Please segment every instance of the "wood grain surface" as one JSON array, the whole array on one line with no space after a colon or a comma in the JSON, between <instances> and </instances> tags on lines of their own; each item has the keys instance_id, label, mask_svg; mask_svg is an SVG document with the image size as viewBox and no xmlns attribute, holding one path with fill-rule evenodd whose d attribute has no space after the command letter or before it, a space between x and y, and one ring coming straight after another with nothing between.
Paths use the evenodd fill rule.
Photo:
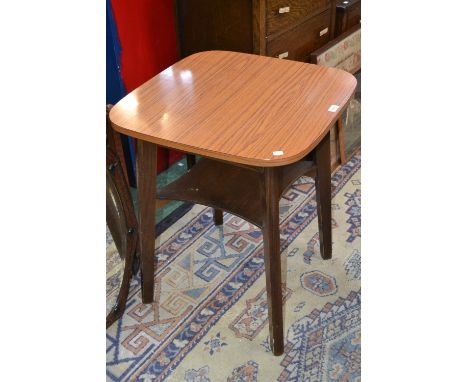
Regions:
<instances>
[{"instance_id":1,"label":"wood grain surface","mask_svg":"<svg viewBox=\"0 0 468 382\"><path fill-rule=\"evenodd\" d=\"M264 173L265 193L265 202L264 206L265 216L265 226L262 231L263 235L264 247L265 272L267 296L269 321L270 346L274 355L278 356L284 353L283 303L282 290L281 255L280 242L279 209L279 202L281 195L279 184L279 171L282 169L274 168L266 168Z\"/></svg>"},{"instance_id":2,"label":"wood grain surface","mask_svg":"<svg viewBox=\"0 0 468 382\"><path fill-rule=\"evenodd\" d=\"M154 280L155 264L154 259L155 239L155 231L156 185L157 157L157 146L151 143L140 140L137 143L137 160L136 164L139 211L139 241L141 253L141 276L142 298L142 303L149 303L153 302L154 292Z\"/></svg>"},{"instance_id":3,"label":"wood grain surface","mask_svg":"<svg viewBox=\"0 0 468 382\"><path fill-rule=\"evenodd\" d=\"M271 0L266 2L266 25L267 35L273 34L285 29L302 20L315 15L330 7L330 0ZM283 8L288 7L288 11L284 13L279 13L280 8Z\"/></svg>"},{"instance_id":4,"label":"wood grain surface","mask_svg":"<svg viewBox=\"0 0 468 382\"><path fill-rule=\"evenodd\" d=\"M252 52L253 47L252 30L253 26L252 19L254 15L252 11L252 0L238 0L234 1L218 0L175 0L178 28L178 39L180 46L180 52L183 58L197 52L216 49L222 49L243 52Z\"/></svg>"},{"instance_id":5,"label":"wood grain surface","mask_svg":"<svg viewBox=\"0 0 468 382\"><path fill-rule=\"evenodd\" d=\"M331 10L329 9L319 15L311 18L288 31L288 33L284 33L278 36L271 36L267 37L266 55L273 57L277 57L284 52L288 52L287 60L305 61L310 62L310 53L328 42L330 38L330 29L328 26L330 22ZM319 35L321 31L323 34Z\"/></svg>"},{"instance_id":6,"label":"wood grain surface","mask_svg":"<svg viewBox=\"0 0 468 382\"><path fill-rule=\"evenodd\" d=\"M252 20L253 26L252 30L253 48L252 53L263 55L265 55L266 49L266 7L265 0L252 0L252 10L253 16ZM244 18L239 22L244 24ZM223 50L227 50L224 47Z\"/></svg>"},{"instance_id":7,"label":"wood grain surface","mask_svg":"<svg viewBox=\"0 0 468 382\"><path fill-rule=\"evenodd\" d=\"M347 106L356 87L356 79L351 74L332 68L248 54L223 51L211 51L194 54L180 61L154 77L119 101L110 112L110 119L115 129L130 136L166 147L232 162L264 167L280 166L292 163L302 158L317 145ZM335 112L328 111L330 105L339 105Z\"/></svg>"},{"instance_id":8,"label":"wood grain surface","mask_svg":"<svg viewBox=\"0 0 468 382\"><path fill-rule=\"evenodd\" d=\"M179 178L166 186L157 189L157 198L167 200L181 200L213 207L219 211L225 211L241 217L260 228L264 228L265 224L264 217L264 171L256 171L255 169L228 164L221 161L203 158L192 168ZM297 178L305 174L312 177L316 176L316 165L311 161L300 161L293 164L278 168L278 178L280 193L284 192ZM222 224L222 218L219 212L215 216L215 222Z\"/></svg>"},{"instance_id":9,"label":"wood grain surface","mask_svg":"<svg viewBox=\"0 0 468 382\"><path fill-rule=\"evenodd\" d=\"M319 144L315 152L317 167L317 172L315 178L318 223L319 231L321 257L324 259L331 259L332 255L332 251L331 204L331 180L330 157L330 135L329 132Z\"/></svg>"}]
</instances>

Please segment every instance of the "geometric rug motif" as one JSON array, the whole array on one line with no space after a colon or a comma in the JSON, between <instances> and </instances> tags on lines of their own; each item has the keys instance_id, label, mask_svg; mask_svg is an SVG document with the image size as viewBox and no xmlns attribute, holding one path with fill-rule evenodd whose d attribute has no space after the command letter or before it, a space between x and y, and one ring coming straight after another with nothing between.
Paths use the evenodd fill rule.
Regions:
<instances>
[{"instance_id":1,"label":"geometric rug motif","mask_svg":"<svg viewBox=\"0 0 468 382\"><path fill-rule=\"evenodd\" d=\"M315 269L314 271L302 274L301 277L301 284L303 288L311 292L316 295L321 296L327 296L337 293L337 288L336 281L334 277L326 274Z\"/></svg>"},{"instance_id":2,"label":"geometric rug motif","mask_svg":"<svg viewBox=\"0 0 468 382\"><path fill-rule=\"evenodd\" d=\"M205 346L203 349L204 351L208 351L209 355L213 355L215 351L216 352L220 352L223 347L228 345L228 344L224 342L225 338L226 337L222 337L220 332L218 332L215 336L211 337L208 341L203 342Z\"/></svg>"},{"instance_id":3,"label":"geometric rug motif","mask_svg":"<svg viewBox=\"0 0 468 382\"><path fill-rule=\"evenodd\" d=\"M297 382L308 381L312 382L333 381L360 381L360 292L351 292L346 299L339 298L335 303L327 303L322 310L315 309L309 314L294 323L288 331L285 356L280 364L285 368L278 378L278 382Z\"/></svg>"},{"instance_id":4,"label":"geometric rug motif","mask_svg":"<svg viewBox=\"0 0 468 382\"><path fill-rule=\"evenodd\" d=\"M211 382L209 378L208 377L209 372L209 368L208 366L204 366L197 370L193 369L186 371L184 381L189 382Z\"/></svg>"},{"instance_id":5,"label":"geometric rug motif","mask_svg":"<svg viewBox=\"0 0 468 382\"><path fill-rule=\"evenodd\" d=\"M316 233L310 240L307 245L308 250L304 252L303 255L304 262L307 264L311 264L312 258L316 258L321 256L320 253L320 249L319 232L316 232ZM339 228L338 227L336 220L332 218L331 222L332 228L333 229Z\"/></svg>"},{"instance_id":6,"label":"geometric rug motif","mask_svg":"<svg viewBox=\"0 0 468 382\"><path fill-rule=\"evenodd\" d=\"M361 190L356 188L356 191L352 193L346 193L345 196L349 199L344 203L349 207L345 212L350 215L349 219L347 221L350 225L347 231L350 235L347 240L349 242L353 242L356 237L360 237L361 233L361 218L360 220L361 212Z\"/></svg>"},{"instance_id":7,"label":"geometric rug motif","mask_svg":"<svg viewBox=\"0 0 468 382\"><path fill-rule=\"evenodd\" d=\"M249 361L245 364L240 366L233 371L231 376L227 380L227 382L253 382L257 381L258 365L255 361Z\"/></svg>"},{"instance_id":8,"label":"geometric rug motif","mask_svg":"<svg viewBox=\"0 0 468 382\"><path fill-rule=\"evenodd\" d=\"M266 288L264 288L252 299L248 299L246 302L246 306L242 312L230 323L229 328L235 333L236 337L242 337L251 340L261 331L268 321L268 309ZM293 290L283 286L283 305L291 294Z\"/></svg>"},{"instance_id":9,"label":"geometric rug motif","mask_svg":"<svg viewBox=\"0 0 468 382\"><path fill-rule=\"evenodd\" d=\"M262 345L268 338L267 310L263 298L266 283L262 234L258 228L240 218L225 212L223 226L214 226L212 209L197 204L156 239L155 260L155 287L153 304L142 304L139 274L132 279L125 312L106 332L107 352L107 381L226 381L230 380L275 381L282 375L285 380L298 380L294 376L309 378L307 362L312 362L305 356L304 348L320 354L321 364L320 378L334 381L345 376L350 380L360 373L357 336L358 325L340 328L338 337L323 336L323 349L319 349L291 335L291 328L298 328L303 319L316 324L307 312L322 311L329 304L342 307L337 311L330 309L330 315L342 316L341 310L353 310L353 305L340 305L339 301L360 290L360 279L355 277L358 259L354 258L352 268L345 262L355 250L360 250L360 232L352 242L347 241L350 213L346 212L351 206L345 203L352 197L356 199L356 186L360 181L360 153L356 153L345 165L338 168L332 176L333 258L324 262L317 251L318 239L313 246L315 254L304 261L309 241L317 235L317 215L314 180L307 177L299 178L283 195L280 201L280 247L282 259L287 259L287 268L283 269L286 285L284 329L289 341L283 357L276 357ZM309 279L301 284L301 275L327 275L334 279L335 287L327 287ZM303 336L310 334L316 337L322 328L317 324L314 331L304 326ZM360 209L353 211L354 225L360 224ZM328 322L336 326L341 319L330 317ZM242 320L243 333L239 325Z\"/></svg>"},{"instance_id":10,"label":"geometric rug motif","mask_svg":"<svg viewBox=\"0 0 468 382\"><path fill-rule=\"evenodd\" d=\"M352 278L361 280L361 255L360 250L356 249L354 249L350 256L346 259L345 266L346 274Z\"/></svg>"}]
</instances>

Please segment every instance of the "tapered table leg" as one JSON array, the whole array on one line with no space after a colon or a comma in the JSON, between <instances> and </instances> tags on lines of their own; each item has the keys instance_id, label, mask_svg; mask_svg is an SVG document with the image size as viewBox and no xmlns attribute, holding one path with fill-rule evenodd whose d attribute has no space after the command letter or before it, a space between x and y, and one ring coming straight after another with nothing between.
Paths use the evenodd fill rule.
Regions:
<instances>
[{"instance_id":1,"label":"tapered table leg","mask_svg":"<svg viewBox=\"0 0 468 382\"><path fill-rule=\"evenodd\" d=\"M266 274L266 284L268 304L270 339L270 344L274 355L282 355L284 350L283 327L282 294L281 263L280 252L279 219L279 202L280 196L279 173L278 168L265 168L265 222L263 230L265 266Z\"/></svg>"},{"instance_id":2,"label":"tapered table leg","mask_svg":"<svg viewBox=\"0 0 468 382\"><path fill-rule=\"evenodd\" d=\"M215 209L214 207L213 212L213 214L214 224L218 226L223 224L223 211L219 209Z\"/></svg>"},{"instance_id":3,"label":"tapered table leg","mask_svg":"<svg viewBox=\"0 0 468 382\"><path fill-rule=\"evenodd\" d=\"M192 154L186 154L187 169L189 169L193 167L196 163L196 156Z\"/></svg>"},{"instance_id":4,"label":"tapered table leg","mask_svg":"<svg viewBox=\"0 0 468 382\"><path fill-rule=\"evenodd\" d=\"M143 303L149 303L153 302L154 283L154 260L155 238L155 218L156 196L157 147L155 144L140 140L137 140L137 183L139 214L139 237L141 256L141 277L142 299Z\"/></svg>"},{"instance_id":5,"label":"tapered table leg","mask_svg":"<svg viewBox=\"0 0 468 382\"><path fill-rule=\"evenodd\" d=\"M342 165L346 163L345 144L344 129L344 125L343 121L344 117L343 113L339 118L337 122L337 127L340 150L340 162Z\"/></svg>"},{"instance_id":6,"label":"tapered table leg","mask_svg":"<svg viewBox=\"0 0 468 382\"><path fill-rule=\"evenodd\" d=\"M331 219L331 178L330 155L330 132L326 135L315 149L315 155L317 166L317 174L315 178L319 232L321 257L324 259L331 259L332 255L332 242Z\"/></svg>"}]
</instances>

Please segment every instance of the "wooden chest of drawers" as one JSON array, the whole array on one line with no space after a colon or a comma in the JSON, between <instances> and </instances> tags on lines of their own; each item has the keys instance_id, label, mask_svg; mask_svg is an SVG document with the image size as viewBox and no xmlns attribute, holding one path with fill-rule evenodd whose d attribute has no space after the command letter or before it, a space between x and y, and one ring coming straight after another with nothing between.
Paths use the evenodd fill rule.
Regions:
<instances>
[{"instance_id":1,"label":"wooden chest of drawers","mask_svg":"<svg viewBox=\"0 0 468 382\"><path fill-rule=\"evenodd\" d=\"M354 26L360 24L361 18L361 4L360 0L338 0L336 3L336 10L335 33L335 37L339 36L343 33L349 30Z\"/></svg>"},{"instance_id":2,"label":"wooden chest of drawers","mask_svg":"<svg viewBox=\"0 0 468 382\"><path fill-rule=\"evenodd\" d=\"M184 57L196 52L208 50L227 50L252 53L300 61L309 61L310 53L324 45L333 37L335 10L335 0L175 0L175 6L180 56Z\"/></svg>"}]
</instances>

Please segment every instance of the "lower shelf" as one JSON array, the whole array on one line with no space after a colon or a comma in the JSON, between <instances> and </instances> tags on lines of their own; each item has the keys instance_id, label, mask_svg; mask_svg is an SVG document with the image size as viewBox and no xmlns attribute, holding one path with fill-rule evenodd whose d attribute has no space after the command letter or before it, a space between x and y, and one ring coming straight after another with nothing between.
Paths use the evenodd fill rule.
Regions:
<instances>
[{"instance_id":1,"label":"lower shelf","mask_svg":"<svg viewBox=\"0 0 468 382\"><path fill-rule=\"evenodd\" d=\"M180 178L161 189L157 191L157 199L164 199L188 201L212 207L226 211L238 216L261 228L264 224L263 219L265 207L263 169L259 168L240 167L226 163L205 158L198 161L196 165ZM280 168L281 190L283 190L296 179L302 175L315 176L315 167L312 161L301 161L294 164L286 166Z\"/></svg>"}]
</instances>

